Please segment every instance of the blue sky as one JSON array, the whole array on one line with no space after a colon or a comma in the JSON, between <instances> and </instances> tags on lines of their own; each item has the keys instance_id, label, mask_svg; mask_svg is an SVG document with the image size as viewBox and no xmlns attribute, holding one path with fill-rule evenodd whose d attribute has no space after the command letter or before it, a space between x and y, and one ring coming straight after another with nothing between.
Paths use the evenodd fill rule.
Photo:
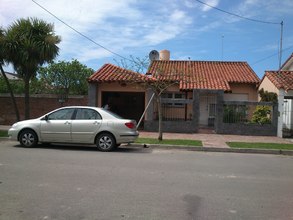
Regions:
<instances>
[{"instance_id":1,"label":"blue sky","mask_svg":"<svg viewBox=\"0 0 293 220\"><path fill-rule=\"evenodd\" d=\"M145 0L81 0L77 1L71 0L34 0L39 4L69 25L97 43L96 44L81 36L51 15L31 0L0 0L0 25L5 28L19 18L36 17L54 24L56 34L61 36L62 41L59 45L60 53L57 60L69 60L73 58L96 70L106 63L116 64L121 58L98 46L98 44L128 59L130 56L143 58L148 55L151 50L159 50L168 49L171 53L171 60L186 60L231 61L247 61L261 79L265 70L276 70L279 66L279 59L278 52L280 45L280 24L266 24L253 22L226 14L202 4L195 0L159 0L153 1ZM290 56L293 51L293 0L201 0L208 4L233 13L253 19L277 23L284 22L282 63ZM7 66L5 70L10 71L11 67Z\"/></svg>"}]
</instances>

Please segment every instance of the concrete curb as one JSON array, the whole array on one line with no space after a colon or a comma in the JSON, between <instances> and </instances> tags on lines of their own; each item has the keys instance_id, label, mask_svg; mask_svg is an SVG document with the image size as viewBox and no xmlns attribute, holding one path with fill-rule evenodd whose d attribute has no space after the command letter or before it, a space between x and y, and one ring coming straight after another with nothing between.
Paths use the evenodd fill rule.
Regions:
<instances>
[{"instance_id":1,"label":"concrete curb","mask_svg":"<svg viewBox=\"0 0 293 220\"><path fill-rule=\"evenodd\" d=\"M212 152L217 152L238 153L259 154L267 154L280 155L293 156L293 150L289 150L259 149L238 148L226 148L208 147L192 146L174 145L170 145L146 144L142 144L132 143L131 145L139 146L143 148L145 147L150 148L162 149L166 150L170 149L183 150L191 151ZM11 140L7 137L0 137L0 141Z\"/></svg>"},{"instance_id":2,"label":"concrete curb","mask_svg":"<svg viewBox=\"0 0 293 220\"><path fill-rule=\"evenodd\" d=\"M218 152L237 153L242 153L261 154L265 154L284 155L293 156L293 150L281 150L275 149L277 150L271 149L259 149L239 148L224 148L210 147L190 146L167 145L150 144L146 144L147 147L155 148L160 149L166 149L164 150L171 149L184 150L193 151L212 152ZM139 145L143 147L146 145L144 144L136 144L134 145Z\"/></svg>"}]
</instances>

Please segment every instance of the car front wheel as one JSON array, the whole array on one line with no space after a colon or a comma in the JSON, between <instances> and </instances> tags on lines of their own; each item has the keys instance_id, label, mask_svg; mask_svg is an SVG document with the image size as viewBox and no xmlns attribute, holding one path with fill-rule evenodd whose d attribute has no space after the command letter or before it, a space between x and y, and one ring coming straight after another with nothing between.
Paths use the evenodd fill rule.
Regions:
<instances>
[{"instance_id":1,"label":"car front wheel","mask_svg":"<svg viewBox=\"0 0 293 220\"><path fill-rule=\"evenodd\" d=\"M38 142L38 138L35 132L31 130L25 130L21 132L19 137L19 141L22 146L27 147L34 147Z\"/></svg>"},{"instance_id":2,"label":"car front wheel","mask_svg":"<svg viewBox=\"0 0 293 220\"><path fill-rule=\"evenodd\" d=\"M114 135L112 135L108 133L104 133L100 134L97 138L96 142L97 148L101 151L106 152L111 151L115 148L116 144L116 142L113 136Z\"/></svg>"}]
</instances>

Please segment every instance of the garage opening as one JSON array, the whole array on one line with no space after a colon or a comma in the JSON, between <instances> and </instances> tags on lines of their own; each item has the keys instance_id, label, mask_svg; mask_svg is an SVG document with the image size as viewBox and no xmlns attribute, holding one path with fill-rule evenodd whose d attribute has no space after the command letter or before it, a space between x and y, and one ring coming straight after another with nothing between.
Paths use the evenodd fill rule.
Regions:
<instances>
[{"instance_id":1,"label":"garage opening","mask_svg":"<svg viewBox=\"0 0 293 220\"><path fill-rule=\"evenodd\" d=\"M104 106L108 105L110 110L124 118L130 119L134 119L138 122L140 118L143 113L145 106L145 93L143 92L102 92L102 106ZM140 127L143 127L143 123L142 123Z\"/></svg>"}]
</instances>

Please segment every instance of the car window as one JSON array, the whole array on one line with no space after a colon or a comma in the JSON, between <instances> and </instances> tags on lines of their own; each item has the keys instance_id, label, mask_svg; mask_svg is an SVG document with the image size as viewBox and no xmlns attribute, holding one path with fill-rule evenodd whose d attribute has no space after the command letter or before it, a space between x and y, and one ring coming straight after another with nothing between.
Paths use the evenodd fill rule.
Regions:
<instances>
[{"instance_id":1,"label":"car window","mask_svg":"<svg viewBox=\"0 0 293 220\"><path fill-rule=\"evenodd\" d=\"M107 112L109 114L114 117L119 119L123 119L124 118L120 116L113 112L106 109L103 109L103 111Z\"/></svg>"},{"instance_id":2,"label":"car window","mask_svg":"<svg viewBox=\"0 0 293 220\"><path fill-rule=\"evenodd\" d=\"M77 109L77 111L75 119L78 120L94 120L101 119L101 118L100 114L96 111L92 109Z\"/></svg>"},{"instance_id":3,"label":"car window","mask_svg":"<svg viewBox=\"0 0 293 220\"><path fill-rule=\"evenodd\" d=\"M72 119L72 115L74 111L74 109L73 108L70 108L66 109L62 109L52 113L49 115L48 116L48 120L68 120Z\"/></svg>"}]
</instances>

